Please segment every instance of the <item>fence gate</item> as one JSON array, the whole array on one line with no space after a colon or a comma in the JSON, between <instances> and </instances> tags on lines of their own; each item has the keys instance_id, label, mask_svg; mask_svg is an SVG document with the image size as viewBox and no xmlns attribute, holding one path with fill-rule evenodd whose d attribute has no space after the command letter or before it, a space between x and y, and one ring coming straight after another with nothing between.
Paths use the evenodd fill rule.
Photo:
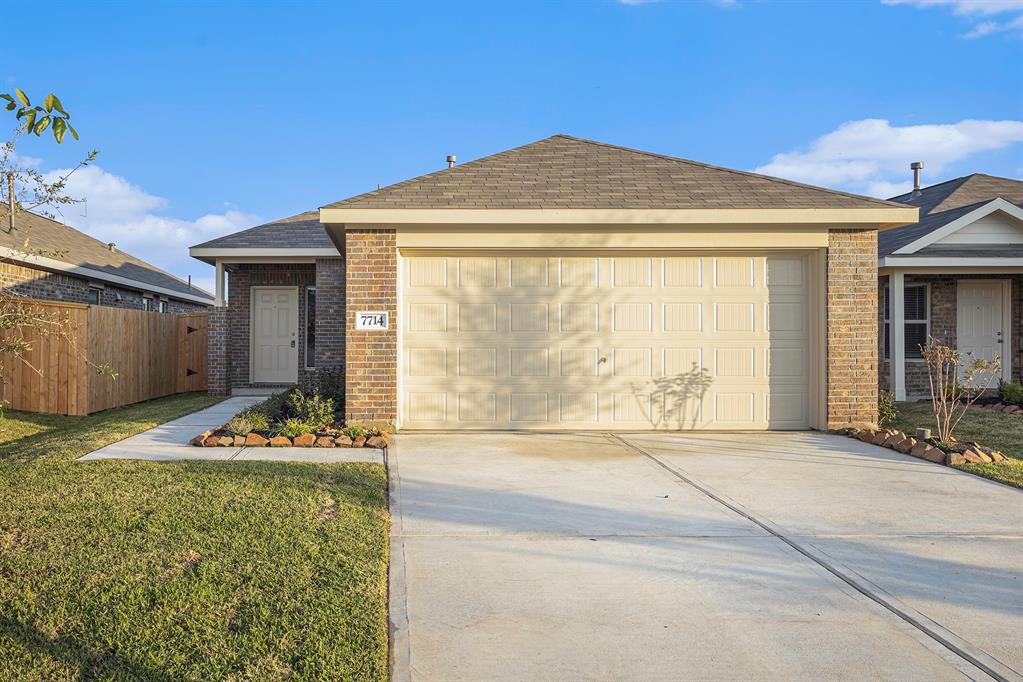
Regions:
<instances>
[{"instance_id":1,"label":"fence gate","mask_svg":"<svg viewBox=\"0 0 1023 682\"><path fill-rule=\"evenodd\" d=\"M177 315L176 343L177 351L176 373L177 379L176 392L207 390L208 313Z\"/></svg>"}]
</instances>

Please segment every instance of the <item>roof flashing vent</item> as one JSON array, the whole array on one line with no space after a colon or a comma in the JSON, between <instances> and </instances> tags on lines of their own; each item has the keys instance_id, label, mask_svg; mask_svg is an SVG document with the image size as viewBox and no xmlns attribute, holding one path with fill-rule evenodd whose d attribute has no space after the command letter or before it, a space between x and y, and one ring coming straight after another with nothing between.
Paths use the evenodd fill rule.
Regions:
<instances>
[{"instance_id":1,"label":"roof flashing vent","mask_svg":"<svg viewBox=\"0 0 1023 682\"><path fill-rule=\"evenodd\" d=\"M913 187L912 196L915 197L921 193L921 172L924 167L924 163L921 161L911 162L910 167L913 172Z\"/></svg>"},{"instance_id":2,"label":"roof flashing vent","mask_svg":"<svg viewBox=\"0 0 1023 682\"><path fill-rule=\"evenodd\" d=\"M446 161L448 165L448 168L452 168L456 163L457 159L456 155L449 155L446 157Z\"/></svg>"}]
</instances>

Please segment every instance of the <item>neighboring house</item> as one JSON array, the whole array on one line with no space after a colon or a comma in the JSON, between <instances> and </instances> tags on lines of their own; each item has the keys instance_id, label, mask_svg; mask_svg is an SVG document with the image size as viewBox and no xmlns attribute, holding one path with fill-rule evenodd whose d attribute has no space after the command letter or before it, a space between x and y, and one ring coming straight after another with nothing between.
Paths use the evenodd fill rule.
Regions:
<instances>
[{"instance_id":1,"label":"neighboring house","mask_svg":"<svg viewBox=\"0 0 1023 682\"><path fill-rule=\"evenodd\" d=\"M493 429L789 429L837 427L876 421L877 401L876 251L878 230L917 221L917 208L562 135L413 179L193 247L190 254L217 267L218 302L210 318L210 388L216 392L290 384L315 371L344 371L347 418L393 420L402 428Z\"/></svg>"},{"instance_id":2,"label":"neighboring house","mask_svg":"<svg viewBox=\"0 0 1023 682\"><path fill-rule=\"evenodd\" d=\"M21 212L15 215L14 231L8 228L8 207L0 204L0 286L4 291L33 298L173 313L193 312L209 309L214 298L208 293L143 261L68 226L33 213Z\"/></svg>"},{"instance_id":3,"label":"neighboring house","mask_svg":"<svg viewBox=\"0 0 1023 682\"><path fill-rule=\"evenodd\" d=\"M929 396L929 382L920 347L931 337L980 358L1002 357L1002 380L1023 378L1023 329L1021 325L1021 299L1023 288L1023 181L980 174L973 174L892 198L897 202L920 208L920 223L881 232L878 245L880 294L878 311L881 362L880 385L893 391L897 400Z\"/></svg>"}]
</instances>

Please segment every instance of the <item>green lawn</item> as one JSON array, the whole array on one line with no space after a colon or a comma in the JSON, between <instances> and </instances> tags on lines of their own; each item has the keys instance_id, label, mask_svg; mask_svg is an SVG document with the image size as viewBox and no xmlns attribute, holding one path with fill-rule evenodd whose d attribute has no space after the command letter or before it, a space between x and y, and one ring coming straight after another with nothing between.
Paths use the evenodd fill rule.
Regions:
<instances>
[{"instance_id":1,"label":"green lawn","mask_svg":"<svg viewBox=\"0 0 1023 682\"><path fill-rule=\"evenodd\" d=\"M956 430L956 437L961 441L975 441L1000 451L1011 459L997 464L965 464L956 468L1023 489L1023 417L980 408L970 408ZM890 426L911 435L917 427L935 428L929 402L898 403L899 418Z\"/></svg>"},{"instance_id":2,"label":"green lawn","mask_svg":"<svg viewBox=\"0 0 1023 682\"><path fill-rule=\"evenodd\" d=\"M367 464L325 465L246 462L191 462L157 463L122 461L74 462L95 448L215 402L203 395L181 395L76 419L8 412L0 432L0 680L62 680L79 679L164 680L387 679L386 583L388 536L385 468Z\"/></svg>"}]
</instances>

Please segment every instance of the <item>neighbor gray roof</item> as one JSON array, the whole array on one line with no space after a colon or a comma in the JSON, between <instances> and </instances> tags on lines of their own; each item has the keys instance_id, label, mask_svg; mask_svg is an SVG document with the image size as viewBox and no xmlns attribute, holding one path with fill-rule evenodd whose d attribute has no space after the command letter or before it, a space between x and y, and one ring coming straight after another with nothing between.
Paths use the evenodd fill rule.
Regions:
<instances>
[{"instance_id":1,"label":"neighbor gray roof","mask_svg":"<svg viewBox=\"0 0 1023 682\"><path fill-rule=\"evenodd\" d=\"M1023 181L977 173L923 188L915 197L912 192L893 197L890 201L916 206L920 209L921 217L934 213L942 212L990 200L999 197L1018 205L1023 204Z\"/></svg>"},{"instance_id":2,"label":"neighbor gray roof","mask_svg":"<svg viewBox=\"0 0 1023 682\"><path fill-rule=\"evenodd\" d=\"M254 227L197 245L191 248L315 248L335 248L319 221L318 211L310 211Z\"/></svg>"},{"instance_id":3,"label":"neighbor gray roof","mask_svg":"<svg viewBox=\"0 0 1023 682\"><path fill-rule=\"evenodd\" d=\"M157 287L213 301L213 295L119 249L111 251L107 244L71 227L34 213L20 212L15 215L15 228L13 232L7 231L8 209L6 205L0 205L0 224L5 228L0 230L0 245L20 252L42 256L69 264L136 281L139 289L146 290L150 287Z\"/></svg>"},{"instance_id":4,"label":"neighbor gray roof","mask_svg":"<svg viewBox=\"0 0 1023 682\"><path fill-rule=\"evenodd\" d=\"M1013 204L1023 206L1023 181L976 173L922 189L918 194L909 193L893 197L892 201L919 207L921 216L918 223L884 231L879 234L878 245L879 257L884 257L971 212L996 198L1001 198ZM963 256L977 254L963 250ZM952 256L950 251L945 257Z\"/></svg>"},{"instance_id":5,"label":"neighbor gray roof","mask_svg":"<svg viewBox=\"0 0 1023 682\"><path fill-rule=\"evenodd\" d=\"M323 208L394 209L646 209L771 208L874 208L894 205L884 201L673 157L557 134L549 138L333 203Z\"/></svg>"}]
</instances>

